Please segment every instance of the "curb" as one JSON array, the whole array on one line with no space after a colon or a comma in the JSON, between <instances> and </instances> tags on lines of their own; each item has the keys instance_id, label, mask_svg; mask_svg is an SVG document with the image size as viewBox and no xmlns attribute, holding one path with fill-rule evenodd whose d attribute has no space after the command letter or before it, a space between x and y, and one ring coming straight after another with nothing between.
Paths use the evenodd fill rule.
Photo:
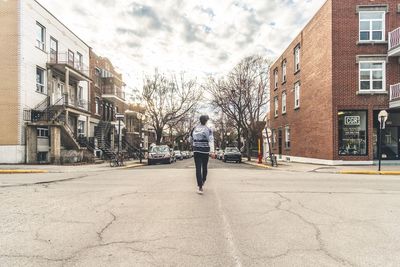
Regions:
<instances>
[{"instance_id":1,"label":"curb","mask_svg":"<svg viewBox=\"0 0 400 267\"><path fill-rule=\"evenodd\" d=\"M123 169L136 168L144 166L146 166L146 164L142 164L138 163L140 164L134 164L120 168Z\"/></svg>"},{"instance_id":2,"label":"curb","mask_svg":"<svg viewBox=\"0 0 400 267\"><path fill-rule=\"evenodd\" d=\"M270 169L271 169L273 168L269 166L264 164L254 163L256 162L243 161L244 164L246 164L261 168Z\"/></svg>"},{"instance_id":3,"label":"curb","mask_svg":"<svg viewBox=\"0 0 400 267\"><path fill-rule=\"evenodd\" d=\"M353 171L349 170L351 171L340 171L337 173L342 174L356 174L373 175L400 175L400 171Z\"/></svg>"},{"instance_id":4,"label":"curb","mask_svg":"<svg viewBox=\"0 0 400 267\"><path fill-rule=\"evenodd\" d=\"M19 169L21 170L0 170L0 174L25 174L44 173L48 173L48 171L46 170L25 170Z\"/></svg>"}]
</instances>

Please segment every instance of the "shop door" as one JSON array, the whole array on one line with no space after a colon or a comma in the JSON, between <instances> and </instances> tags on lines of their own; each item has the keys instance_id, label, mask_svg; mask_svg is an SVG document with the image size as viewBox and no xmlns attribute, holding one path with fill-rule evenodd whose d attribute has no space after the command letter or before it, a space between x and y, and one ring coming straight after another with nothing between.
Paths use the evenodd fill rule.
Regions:
<instances>
[{"instance_id":1,"label":"shop door","mask_svg":"<svg viewBox=\"0 0 400 267\"><path fill-rule=\"evenodd\" d=\"M282 155L283 142L282 135L282 131L283 130L279 129L278 134L278 149L279 155Z\"/></svg>"},{"instance_id":2,"label":"shop door","mask_svg":"<svg viewBox=\"0 0 400 267\"><path fill-rule=\"evenodd\" d=\"M387 128L382 131L382 159L385 160L395 160L399 159L399 133L400 127L385 127Z\"/></svg>"}]
</instances>

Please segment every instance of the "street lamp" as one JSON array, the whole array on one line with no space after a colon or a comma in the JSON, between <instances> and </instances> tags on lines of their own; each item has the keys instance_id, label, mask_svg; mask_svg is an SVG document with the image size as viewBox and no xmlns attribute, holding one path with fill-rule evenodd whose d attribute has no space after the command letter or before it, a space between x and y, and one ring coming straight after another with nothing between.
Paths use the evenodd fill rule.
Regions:
<instances>
[{"instance_id":1,"label":"street lamp","mask_svg":"<svg viewBox=\"0 0 400 267\"><path fill-rule=\"evenodd\" d=\"M122 137L121 134L121 120L125 119L124 118L124 114L116 114L115 116L118 121L118 155L119 155L121 148Z\"/></svg>"},{"instance_id":2,"label":"street lamp","mask_svg":"<svg viewBox=\"0 0 400 267\"><path fill-rule=\"evenodd\" d=\"M383 110L378 114L379 128L379 139L378 150L379 164L378 171L381 171L381 166L382 150L381 145L382 147L382 129L385 129L385 122L386 122L388 117L388 113L384 110Z\"/></svg>"},{"instance_id":3,"label":"street lamp","mask_svg":"<svg viewBox=\"0 0 400 267\"><path fill-rule=\"evenodd\" d=\"M230 132L228 132L227 135L226 148L228 146L230 139L229 140Z\"/></svg>"},{"instance_id":4,"label":"street lamp","mask_svg":"<svg viewBox=\"0 0 400 267\"><path fill-rule=\"evenodd\" d=\"M137 113L137 117L139 121L139 158L141 164L142 162L142 119L146 118L145 117L145 115L141 113Z\"/></svg>"}]
</instances>

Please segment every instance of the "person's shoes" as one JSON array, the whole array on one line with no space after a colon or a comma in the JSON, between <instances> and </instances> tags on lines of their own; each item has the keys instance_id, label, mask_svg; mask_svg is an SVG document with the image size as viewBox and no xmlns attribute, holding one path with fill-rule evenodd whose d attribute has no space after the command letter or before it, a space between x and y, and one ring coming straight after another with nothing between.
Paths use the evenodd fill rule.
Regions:
<instances>
[{"instance_id":1,"label":"person's shoes","mask_svg":"<svg viewBox=\"0 0 400 267\"><path fill-rule=\"evenodd\" d=\"M198 194L203 194L203 190L200 186L199 189L197 191Z\"/></svg>"}]
</instances>

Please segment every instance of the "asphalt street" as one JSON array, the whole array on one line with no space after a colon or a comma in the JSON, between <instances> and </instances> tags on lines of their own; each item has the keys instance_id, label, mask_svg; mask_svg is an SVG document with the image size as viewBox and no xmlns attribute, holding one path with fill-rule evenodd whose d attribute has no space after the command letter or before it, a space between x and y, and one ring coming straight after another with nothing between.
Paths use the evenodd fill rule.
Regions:
<instances>
[{"instance_id":1,"label":"asphalt street","mask_svg":"<svg viewBox=\"0 0 400 267\"><path fill-rule=\"evenodd\" d=\"M261 169L244 164L226 163L211 159L209 175L203 196L196 194L193 158L168 165L147 166L133 169L106 169L102 171L91 171L88 165L87 171L61 173L0 175L0 266L272 266L400 266L400 178L393 176L374 176L327 174L311 172L290 172Z\"/></svg>"}]
</instances>

